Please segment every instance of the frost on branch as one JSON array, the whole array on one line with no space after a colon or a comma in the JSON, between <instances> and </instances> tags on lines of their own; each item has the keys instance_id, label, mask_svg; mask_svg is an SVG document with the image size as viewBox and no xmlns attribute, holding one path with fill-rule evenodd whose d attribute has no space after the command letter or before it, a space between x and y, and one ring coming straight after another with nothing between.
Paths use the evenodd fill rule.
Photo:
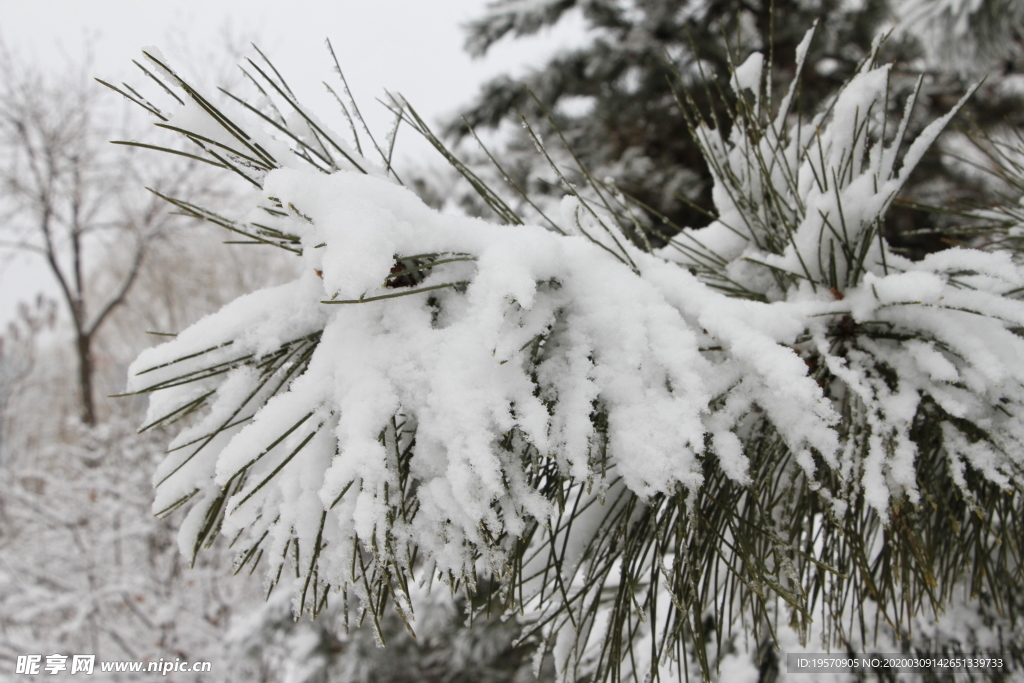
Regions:
<instances>
[{"instance_id":1,"label":"frost on branch","mask_svg":"<svg viewBox=\"0 0 1024 683\"><path fill-rule=\"evenodd\" d=\"M859 610L868 600L899 626L901 601L873 589L885 570L865 549L875 545L924 566L913 532L879 536L909 514L928 514L921 497L952 496L956 515L971 525L970 501L979 487L1020 488L1024 436L1023 303L1012 297L1024 275L1006 254L953 249L913 263L892 253L878 232L882 215L948 116L902 151L905 123L887 123L887 68L868 64L809 126L791 116L792 89L775 112L763 89L762 59L757 55L735 71L736 113L729 138L689 114L714 175L718 220L705 230L685 230L658 253L633 245L611 211L578 192L564 200L553 230L439 214L372 165L277 89L303 121L303 133L286 135L290 150L238 127L168 70L171 80L208 116L203 126L223 125L216 158L257 183L263 198L244 221L231 221L177 199L179 207L301 254L301 275L290 284L249 294L140 357L131 368L129 391L152 393L148 424L199 416L178 434L156 476L158 512L191 504L179 541L190 557L221 531L240 540L239 568L265 560L271 581L293 576L297 609L316 612L330 599L358 596L362 609L377 616L388 599L412 622L408 583L435 577L473 589L482 575L499 579L498 603L525 612L533 636L551 640L563 676L591 669L649 671L684 660L709 671L702 615L753 610L755 635L767 616L785 607L796 624L808 622L813 608L835 616L850 608L840 595L815 608L813 597L852 570L863 579L852 601ZM919 579L891 591L929 591L930 564ZM847 644L852 636L837 620L832 636Z\"/></svg>"}]
</instances>

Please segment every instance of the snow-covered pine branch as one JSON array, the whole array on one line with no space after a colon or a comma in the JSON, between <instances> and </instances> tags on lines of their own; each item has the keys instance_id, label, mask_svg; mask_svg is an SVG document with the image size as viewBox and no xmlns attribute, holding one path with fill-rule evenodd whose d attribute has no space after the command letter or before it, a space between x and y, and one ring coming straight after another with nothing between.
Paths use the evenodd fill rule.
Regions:
<instances>
[{"instance_id":1,"label":"snow-covered pine branch","mask_svg":"<svg viewBox=\"0 0 1024 683\"><path fill-rule=\"evenodd\" d=\"M694 130L716 178L717 223L701 231L685 230L660 252L638 247L621 231L611 209L579 191L563 200L554 230L436 213L306 112L274 77L258 72L295 112L301 131L266 113L261 121L281 139L214 106L161 63L164 78L184 95L191 141L259 186L263 200L240 222L206 213L232 229L300 253L302 273L292 283L248 294L137 359L127 390L150 393L149 426L197 415L178 435L156 476L158 512L191 505L180 535L181 550L191 557L220 532L240 539L239 568L264 559L270 580L293 582L297 612L354 596L375 619L389 600L413 623L407 583L435 578L474 591L479 577L495 577L501 587L494 600L508 610L525 610L531 634L552 644L562 676L597 670L601 677L681 672L684 660L708 675L707 613L718 631L732 632L726 614L762 634L782 604L805 629L814 611L827 615L833 644L855 637L843 616L875 609L899 628L905 605L948 599L969 561L949 524L1012 550L987 581L1020 574L1018 518L1024 441L1023 302L1010 295L1024 284L1024 272L1005 254L952 248L915 263L891 253L878 231L878 221L948 116L936 122L904 150L904 125L885 121L888 69L868 63L809 126L788 112L793 89L773 112L759 54L735 70L736 113L729 136L694 119ZM969 503L994 491L1016 494L980 527ZM855 587L850 602L836 586L852 577ZM901 579L886 569L893 561L910 567ZM947 501L941 515L924 502Z\"/></svg>"}]
</instances>

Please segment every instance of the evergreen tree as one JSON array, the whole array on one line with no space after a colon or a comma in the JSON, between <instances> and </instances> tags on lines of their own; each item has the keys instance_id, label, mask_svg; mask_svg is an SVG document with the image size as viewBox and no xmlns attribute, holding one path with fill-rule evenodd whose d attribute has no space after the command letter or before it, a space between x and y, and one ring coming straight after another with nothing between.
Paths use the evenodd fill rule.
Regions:
<instances>
[{"instance_id":1,"label":"evergreen tree","mask_svg":"<svg viewBox=\"0 0 1024 683\"><path fill-rule=\"evenodd\" d=\"M794 110L807 117L826 104L865 58L880 30L895 31L882 47L882 59L898 62L891 77L890 115L898 115L924 75L923 92L910 125L912 135L946 111L983 75L989 78L954 124L989 132L1005 123L1020 126L1021 89L1011 84L1021 69L1021 4L1011 1L958 2L954 0L868 0L856 3L833 1L648 0L644 1L499 0L467 28L466 49L473 55L482 55L501 38L533 34L576 11L585 18L590 39L584 47L558 54L519 81L501 76L486 84L462 118L446 129L457 138L527 116L543 140L554 139L556 127L593 177L609 180L644 206L638 212L648 225L703 226L710 222L712 178L672 90L682 86L704 114L729 124L722 107L731 96L713 84L727 82L730 66L742 62L753 51L761 51L773 64L773 90L778 94L793 75L795 48L807 27L819 21ZM928 232L938 220L944 228L966 223L959 214L925 215L921 208L969 210L995 201L991 186L955 157L961 151L942 141L923 158L895 206L887 213L885 233L895 249L917 258L944 245ZM533 152L530 136L519 131L499 154L513 180L536 197L546 192L560 198L560 185ZM570 161L553 144L550 149L560 162Z\"/></svg>"},{"instance_id":2,"label":"evergreen tree","mask_svg":"<svg viewBox=\"0 0 1024 683\"><path fill-rule=\"evenodd\" d=\"M883 0L851 3L828 0L808 3L789 0L689 2L685 0L648 0L643 2L554 0L535 2L504 0L492 3L486 13L467 27L466 50L480 57L503 37L528 35L559 22L570 12L580 12L586 21L589 40L583 47L560 53L519 81L501 76L484 85L476 100L446 132L460 136L526 115L544 139L553 139L555 125L595 178L612 178L616 186L648 207L649 223L658 224L662 215L678 226L704 226L713 207L710 175L675 93L681 86L705 112L714 105L716 115L726 119L716 84L727 82L731 64L739 64L753 51L762 51L773 63L774 89L779 90L793 77L795 49L809 26L818 19L821 27L810 49L809 63L816 66L804 73L798 109L809 114L850 77L865 58L888 8ZM528 150L516 176L522 184L546 173L527 136L521 133L507 151ZM536 194L551 186L543 181L530 188ZM560 196L558 187L548 190Z\"/></svg>"}]
</instances>

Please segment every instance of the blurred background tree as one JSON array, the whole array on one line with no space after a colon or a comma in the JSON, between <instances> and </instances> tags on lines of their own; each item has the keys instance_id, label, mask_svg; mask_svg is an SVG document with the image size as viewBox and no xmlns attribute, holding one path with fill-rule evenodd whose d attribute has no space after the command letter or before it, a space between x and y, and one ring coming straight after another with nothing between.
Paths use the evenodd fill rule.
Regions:
<instances>
[{"instance_id":1,"label":"blurred background tree","mask_svg":"<svg viewBox=\"0 0 1024 683\"><path fill-rule=\"evenodd\" d=\"M937 219L941 228L964 220L949 211L983 206L994 199L992 183L956 158L963 154L956 126L991 131L1022 123L1022 9L1015 0L862 0L584 0L498 0L467 27L466 50L481 57L500 40L534 35L578 13L584 19L589 40L583 47L561 52L520 79L500 77L486 83L458 120L449 122L445 131L459 141L473 130L502 129L497 155L514 182L537 196L561 197L562 189L519 124L523 114L546 142L557 140L555 127L593 177L608 181L649 208L640 214L649 226L671 233L681 227L700 227L711 221L711 178L673 93L685 90L705 117L729 125L723 109L733 96L726 87L730 64L739 65L754 51L762 51L773 64L773 91L777 99L793 75L796 45L812 22L820 26L810 48L794 114L806 116L819 110L865 59L875 38L889 32L880 54L881 62L895 61L889 114L899 114L919 75L925 79L910 130L912 134L951 108L971 83L985 75L988 79L945 137L927 154L886 219L886 236L896 249L917 257L944 246L930 233ZM470 145L462 149L485 169L485 158ZM559 144L549 144L549 151L565 162L569 158ZM942 207L947 213L924 215L918 206ZM485 209L468 199L464 203L478 213ZM930 236L913 234L927 228Z\"/></svg>"},{"instance_id":2,"label":"blurred background tree","mask_svg":"<svg viewBox=\"0 0 1024 683\"><path fill-rule=\"evenodd\" d=\"M164 190L181 189L192 179L192 167L163 165L156 180L137 161L131 150L113 150L107 142L113 133L111 108L99 100L100 93L88 77L88 60L71 76L56 81L15 60L6 49L0 49L0 186L4 192L0 201L0 247L22 251L38 257L57 285L58 297L71 324L80 420L90 426L97 424L95 341L117 307L125 303L155 242L166 237L175 220L156 196L140 193L139 188L157 180Z\"/></svg>"},{"instance_id":3,"label":"blurred background tree","mask_svg":"<svg viewBox=\"0 0 1024 683\"><path fill-rule=\"evenodd\" d=\"M15 299L42 288L47 292L22 305L0 335L0 670L13 672L16 656L28 653L92 653L102 660L175 658L216 661L224 681L230 616L262 603L260 585L225 578L232 554L220 547L190 570L174 542L176 520L152 517L151 476L166 437L159 433L135 434L146 413L143 402L110 398L123 389L127 365L144 348L162 339L146 332L172 334L236 296L286 276L291 263L264 252L245 253L224 245L220 231L174 214L146 187L231 201L238 191L205 173L199 164L168 157L144 158L133 148L109 144L128 126L140 123L135 112L93 80L87 55L58 73L40 71L26 59L3 49L0 56L0 254L6 267L14 253L29 255L31 266L6 277L3 296ZM236 681L249 680L241 667Z\"/></svg>"}]
</instances>

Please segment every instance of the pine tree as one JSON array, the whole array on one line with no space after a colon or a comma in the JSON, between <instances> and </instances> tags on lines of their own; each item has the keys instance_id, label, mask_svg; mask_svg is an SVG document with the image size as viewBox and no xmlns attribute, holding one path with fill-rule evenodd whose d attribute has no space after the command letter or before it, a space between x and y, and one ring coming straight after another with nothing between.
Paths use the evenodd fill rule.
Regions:
<instances>
[{"instance_id":1,"label":"pine tree","mask_svg":"<svg viewBox=\"0 0 1024 683\"><path fill-rule=\"evenodd\" d=\"M867 55L887 8L882 0L861 3L725 0L711 3L664 0L641 2L553 0L534 2L504 0L492 3L486 13L467 27L466 49L471 55L482 56L503 37L529 35L558 22L571 12L582 12L590 39L583 47L558 54L519 81L501 76L484 85L474 103L446 131L459 137L526 115L544 139L553 138L555 125L595 178L610 177L621 190L649 207L645 217L655 226L663 215L678 226L698 227L707 224L712 207L710 175L673 91L681 85L702 108L717 102L717 114L726 118L715 84L726 82L732 65L741 63L751 52L760 51L773 63L774 88L777 92L793 77L795 49L810 24L819 19L822 27L810 49L809 63L816 66L804 73L797 109L808 115L850 77ZM527 149L528 161L518 170L517 179L524 184L545 172L525 134L510 143L511 151ZM538 182L531 188L537 194L548 186Z\"/></svg>"},{"instance_id":2,"label":"pine tree","mask_svg":"<svg viewBox=\"0 0 1024 683\"><path fill-rule=\"evenodd\" d=\"M703 111L718 101L716 115L727 122L723 106L730 96L712 84L727 82L730 68L758 50L773 64L773 90L779 95L793 75L795 47L812 21L820 22L794 109L806 117L816 113L863 62L880 30L894 31L882 47L883 59L899 64L891 73L890 115L898 116L917 85L917 76L924 76L923 92L909 130L914 134L949 109L969 87L983 77L989 78L951 127L994 131L1006 123L1020 127L1021 90L1011 85L1021 67L1021 4L1013 1L871 0L860 3L836 2L651 0L644 2L552 0L542 2L499 0L468 27L466 50L480 56L501 39L533 34L575 12L583 14L591 40L584 47L558 54L520 81L501 76L484 85L465 115L446 129L457 138L527 116L544 140L560 134L595 177L609 180L643 205L638 215L653 227L663 223L663 216L676 226L701 227L713 219L712 178L672 93L677 78ZM928 232L938 219L944 228L966 224L963 217L948 210L968 211L996 200L991 187L956 158L962 150L942 140L925 157L886 217L885 233L894 249L917 258L945 246ZM513 179L535 197L545 193L560 197L558 183L536 157L528 134L518 133L499 153ZM938 218L926 212L940 207L945 211Z\"/></svg>"},{"instance_id":3,"label":"pine tree","mask_svg":"<svg viewBox=\"0 0 1024 683\"><path fill-rule=\"evenodd\" d=\"M793 81L779 91L760 52L737 64L720 89L731 94L705 108L681 82L675 100L713 177L714 222L700 230L681 228L673 238L645 230L636 204L577 162L563 170L533 128L526 129L568 193L553 210L521 193L543 224L529 225L515 207L443 147L409 105L395 102L395 113L446 152L504 224L434 212L402 186L385 143L364 141L381 153L377 164L307 111L267 61L248 64L264 98L260 106L232 98L259 123L248 121L197 90L152 52L153 74L183 103L173 115L123 90L199 149L194 153L259 187L259 201L239 219L169 196L176 208L301 258L301 275L292 283L244 296L135 361L128 389L151 396L148 427L187 421L157 473L157 511L190 508L179 541L192 557L221 533L239 544L238 568L263 563L269 579L291 587L299 611L352 610L382 635L388 607L413 628L413 583L436 581L469 595L480 613L521 613L527 640L550 652L560 679L624 680L706 678L757 654L762 676L781 671L772 645L784 640L788 649L969 651L988 637L1004 637L1004 652L1020 663L1021 498L1024 470L1023 272L1007 250L949 249L914 262L894 252L883 235L883 217L963 100L914 135L911 129L917 86L899 117L889 113L891 70L873 50L821 112L800 114L795 96L814 35L796 45ZM967 601L981 618L966 642L933 630L928 643L907 635L939 611ZM712 125L703 112L724 112Z\"/></svg>"}]
</instances>

